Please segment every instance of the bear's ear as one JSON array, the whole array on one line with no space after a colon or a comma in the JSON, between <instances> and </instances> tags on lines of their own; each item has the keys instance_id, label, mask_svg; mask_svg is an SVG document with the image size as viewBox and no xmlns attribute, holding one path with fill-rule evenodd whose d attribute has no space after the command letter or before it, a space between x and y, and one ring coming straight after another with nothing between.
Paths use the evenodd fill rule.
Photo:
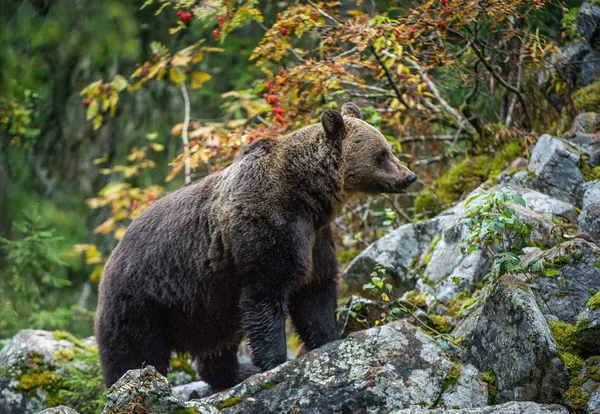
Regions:
<instances>
[{"instance_id":1,"label":"bear's ear","mask_svg":"<svg viewBox=\"0 0 600 414\"><path fill-rule=\"evenodd\" d=\"M343 119L341 114L337 111L328 109L324 109L321 116L321 123L325 131L327 138L334 140L342 140L345 135L345 127Z\"/></svg>"},{"instance_id":2,"label":"bear's ear","mask_svg":"<svg viewBox=\"0 0 600 414\"><path fill-rule=\"evenodd\" d=\"M341 113L343 116L352 117L360 119L363 119L359 108L355 104L351 102L347 102L342 106Z\"/></svg>"}]
</instances>

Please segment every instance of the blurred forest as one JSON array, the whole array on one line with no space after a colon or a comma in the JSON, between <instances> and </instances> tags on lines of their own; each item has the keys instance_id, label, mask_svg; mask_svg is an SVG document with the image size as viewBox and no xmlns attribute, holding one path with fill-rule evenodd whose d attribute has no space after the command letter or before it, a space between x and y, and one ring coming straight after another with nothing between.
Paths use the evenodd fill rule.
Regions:
<instances>
[{"instance_id":1,"label":"blurred forest","mask_svg":"<svg viewBox=\"0 0 600 414\"><path fill-rule=\"evenodd\" d=\"M350 99L362 107L365 120L381 130L419 179L408 194L355 199L335 221L341 268L370 243L401 224L432 216L510 165L512 159L525 155L537 132L564 132L577 112L591 104L576 93L584 85L556 62L558 48L581 40L574 21L582 1L506 0L451 0L299 2L161 0L125 1L3 0L0 9L0 312L0 342L24 327L67 330L79 337L91 334L97 287L104 263L132 219L163 194L226 166L242 146L256 139L282 134L318 121L322 108L337 108Z\"/></svg>"}]
</instances>

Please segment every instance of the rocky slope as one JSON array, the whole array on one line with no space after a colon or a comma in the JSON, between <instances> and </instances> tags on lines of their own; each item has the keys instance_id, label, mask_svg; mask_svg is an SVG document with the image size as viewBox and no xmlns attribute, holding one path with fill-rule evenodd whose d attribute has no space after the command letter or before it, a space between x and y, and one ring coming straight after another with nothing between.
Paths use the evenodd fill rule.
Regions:
<instances>
[{"instance_id":1,"label":"rocky slope","mask_svg":"<svg viewBox=\"0 0 600 414\"><path fill-rule=\"evenodd\" d=\"M196 380L193 367L183 360L171 365L182 370L165 378L150 366L129 372L103 396L92 339L80 341L64 333L24 330L0 351L0 413L33 413L48 407L67 403L81 412L127 413L131 412L182 413L250 412L331 413L343 412L446 413L600 413L600 279L600 183L598 169L600 162L600 140L582 130L567 140L545 135L538 140L525 169L503 172L496 182L485 183L462 201L432 219L402 226L369 247L352 262L343 276L349 290L355 294L340 311L340 326L344 338L289 362L269 372L255 375L233 388L213 395L207 384ZM494 198L494 208L503 207L501 235L485 248L464 249L475 228L470 211L482 194L507 194L508 199ZM527 224L529 232L524 249L519 248L518 232L509 231L516 222ZM58 407L43 412L70 413L77 412L67 407ZM473 241L485 237L483 227Z\"/></svg>"}]
</instances>

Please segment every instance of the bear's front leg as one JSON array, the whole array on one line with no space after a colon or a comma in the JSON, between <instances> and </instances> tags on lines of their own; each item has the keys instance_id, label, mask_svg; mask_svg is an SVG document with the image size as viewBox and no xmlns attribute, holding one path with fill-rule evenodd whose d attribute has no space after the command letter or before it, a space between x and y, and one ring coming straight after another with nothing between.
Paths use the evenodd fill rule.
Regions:
<instances>
[{"instance_id":1,"label":"bear's front leg","mask_svg":"<svg viewBox=\"0 0 600 414\"><path fill-rule=\"evenodd\" d=\"M287 352L285 328L285 323L287 312L287 305L285 295L272 290L260 289L255 286L249 286L243 289L240 304L242 312L242 323L250 344L253 364L263 371L270 370L287 361Z\"/></svg>"},{"instance_id":2,"label":"bear's front leg","mask_svg":"<svg viewBox=\"0 0 600 414\"><path fill-rule=\"evenodd\" d=\"M337 303L337 286L338 264L331 229L327 226L318 233L314 244L312 257L313 261L312 274L309 282L292 292L289 299L289 308L293 324L300 337L310 351L327 343L340 339L340 336L336 321L335 311Z\"/></svg>"}]
</instances>

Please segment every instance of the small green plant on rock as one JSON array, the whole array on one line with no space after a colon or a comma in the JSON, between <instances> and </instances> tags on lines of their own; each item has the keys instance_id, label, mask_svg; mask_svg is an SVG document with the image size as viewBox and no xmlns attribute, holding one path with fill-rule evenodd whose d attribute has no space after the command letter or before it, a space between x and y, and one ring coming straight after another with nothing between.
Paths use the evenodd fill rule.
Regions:
<instances>
[{"instance_id":1,"label":"small green plant on rock","mask_svg":"<svg viewBox=\"0 0 600 414\"><path fill-rule=\"evenodd\" d=\"M470 232L464 240L463 253L472 253L479 248L487 249L495 258L494 267L498 276L515 271L519 269L519 256L523 253L522 249L529 242L530 232L529 226L516 215L515 209L508 203L512 201L524 207L526 206L525 200L519 195L505 187L496 193L485 193L471 197L466 204L467 208L465 214L467 218L466 225Z\"/></svg>"}]
</instances>

